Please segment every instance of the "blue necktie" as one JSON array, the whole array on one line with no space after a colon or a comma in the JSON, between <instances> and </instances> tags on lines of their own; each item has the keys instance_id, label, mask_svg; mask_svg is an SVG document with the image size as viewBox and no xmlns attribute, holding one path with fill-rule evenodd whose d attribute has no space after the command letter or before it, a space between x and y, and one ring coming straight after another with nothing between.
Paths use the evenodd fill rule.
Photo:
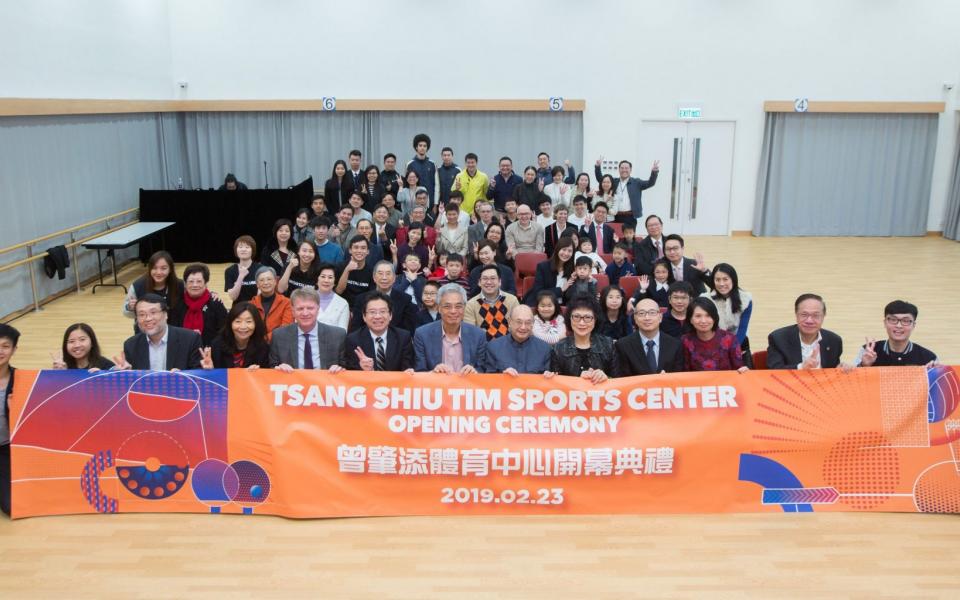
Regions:
<instances>
[{"instance_id":1,"label":"blue necktie","mask_svg":"<svg viewBox=\"0 0 960 600\"><path fill-rule=\"evenodd\" d=\"M646 343L647 350L646 352L646 356L649 368L651 373L657 373L657 360L656 356L654 352L655 341L649 339Z\"/></svg>"},{"instance_id":2,"label":"blue necktie","mask_svg":"<svg viewBox=\"0 0 960 600\"><path fill-rule=\"evenodd\" d=\"M302 368L305 369L314 369L311 344L310 343L310 338L308 333L304 333L304 351L303 363Z\"/></svg>"}]
</instances>

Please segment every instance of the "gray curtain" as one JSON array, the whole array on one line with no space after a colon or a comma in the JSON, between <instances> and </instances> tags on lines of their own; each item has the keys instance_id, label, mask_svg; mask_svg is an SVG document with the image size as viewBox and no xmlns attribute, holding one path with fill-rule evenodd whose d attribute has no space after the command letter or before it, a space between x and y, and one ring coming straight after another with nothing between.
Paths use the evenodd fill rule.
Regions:
<instances>
[{"instance_id":1,"label":"gray curtain","mask_svg":"<svg viewBox=\"0 0 960 600\"><path fill-rule=\"evenodd\" d=\"M960 132L958 132L958 141L955 156L950 190L947 205L947 211L944 226L943 236L953 240L960 240Z\"/></svg>"},{"instance_id":2,"label":"gray curtain","mask_svg":"<svg viewBox=\"0 0 960 600\"><path fill-rule=\"evenodd\" d=\"M758 181L753 234L768 236L915 236L925 235L937 134L938 116L934 114L821 114L769 113L766 120Z\"/></svg>"},{"instance_id":3,"label":"gray curtain","mask_svg":"<svg viewBox=\"0 0 960 600\"><path fill-rule=\"evenodd\" d=\"M526 164L534 164L537 152L548 151L556 164L582 156L583 133L581 113L480 112L349 112L218 112L0 118L0 205L6 218L0 224L1 245L12 244L137 206L139 188L173 189L181 179L186 188L217 188L228 171L253 188L266 184L263 161L267 161L267 175L271 187L291 186L312 174L316 188L322 188L335 160L346 156L354 147L363 153L363 165L382 164L383 153L394 152L401 166L413 156L412 137L421 131L429 134L434 142L429 155L439 164L441 147L452 146L459 164L466 152L478 153L480 168L492 175L502 154L512 156L517 172ZM0 274L0 316L31 304L29 277L24 268ZM48 280L36 265L41 298L71 286L72 280ZM81 277L96 274L95 253L80 252ZM0 264L24 257L22 253L0 256ZM121 260L138 252L136 247L120 255Z\"/></svg>"},{"instance_id":4,"label":"gray curtain","mask_svg":"<svg viewBox=\"0 0 960 600\"><path fill-rule=\"evenodd\" d=\"M157 114L20 117L0 117L0 212L0 245L7 246L137 206L139 187L163 187L165 180L161 155L161 130ZM32 303L28 266L0 273L0 317ZM33 267L41 298L71 287L74 281L74 272L70 269L66 280L48 279L38 262ZM82 279L96 274L96 253L79 250L78 259ZM25 249L0 256L0 265L26 257ZM65 237L42 244L35 252L40 253L50 246L67 243L70 238ZM137 247L120 254L120 259L135 255ZM89 235L98 231L90 228L80 235Z\"/></svg>"},{"instance_id":5,"label":"gray curtain","mask_svg":"<svg viewBox=\"0 0 960 600\"><path fill-rule=\"evenodd\" d=\"M293 185L311 174L318 189L329 176L335 159L346 159L349 150L358 149L363 153L363 167L373 163L382 166L382 155L388 152L395 153L401 166L413 157L412 140L417 133L426 132L432 139L431 158L439 164L441 147L448 146L454 149L456 162L462 163L464 153L478 153L480 168L489 174L496 173L499 158L504 155L512 156L517 172L528 164L534 164L539 151L550 152L555 165L567 158L576 159L583 154L582 113L476 112L352 112L264 112L238 113L209 112L160 115L164 162L167 166L167 186L174 187L180 177L188 188L219 187L228 171L252 188L265 185L263 161L267 161L267 173L272 187Z\"/></svg>"},{"instance_id":6,"label":"gray curtain","mask_svg":"<svg viewBox=\"0 0 960 600\"><path fill-rule=\"evenodd\" d=\"M518 173L527 165L536 165L537 154L543 150L550 154L554 165L562 164L564 159L571 159L578 171L586 171L583 165L576 164L582 155L583 141L582 113L498 112L381 112L380 116L378 136L382 150L396 153L400 166L413 157L412 139L417 133L424 132L430 135L432 143L430 154L433 161L440 164L440 151L446 145L453 149L455 162L462 166L464 155L469 152L477 153L479 169L491 176L497 172L500 156L510 156Z\"/></svg>"}]
</instances>

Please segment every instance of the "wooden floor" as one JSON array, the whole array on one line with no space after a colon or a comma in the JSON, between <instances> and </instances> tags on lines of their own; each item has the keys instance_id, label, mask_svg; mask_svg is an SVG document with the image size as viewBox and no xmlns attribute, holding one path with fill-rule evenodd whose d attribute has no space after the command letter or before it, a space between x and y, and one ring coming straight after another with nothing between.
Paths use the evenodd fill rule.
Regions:
<instances>
[{"instance_id":1,"label":"wooden floor","mask_svg":"<svg viewBox=\"0 0 960 600\"><path fill-rule=\"evenodd\" d=\"M836 598L960 598L960 571L956 557L960 534L959 516L878 514L769 514L741 515L410 518L386 518L295 521L269 517L186 515L132 515L34 518L13 522L0 520L0 597L139 598L201 597L354 598L714 598L741 597ZM960 364L956 315L960 293L960 244L939 238L734 238L689 238L687 255L702 250L708 263L730 262L738 269L742 286L754 293L755 309L750 329L754 349L764 348L766 332L793 321L792 301L806 290L821 293L829 304L825 326L845 338L845 358L851 361L864 335L883 337L882 307L896 297L915 302L921 309L914 340L936 351L944 363ZM79 319L93 324L108 354L117 352L133 323L120 315L121 291L103 290L67 296L13 322L23 333L14 365L30 369L49 366L49 353L58 349L64 326ZM222 268L216 268L212 289L222 289ZM139 267L122 272L125 282L140 274Z\"/></svg>"}]
</instances>

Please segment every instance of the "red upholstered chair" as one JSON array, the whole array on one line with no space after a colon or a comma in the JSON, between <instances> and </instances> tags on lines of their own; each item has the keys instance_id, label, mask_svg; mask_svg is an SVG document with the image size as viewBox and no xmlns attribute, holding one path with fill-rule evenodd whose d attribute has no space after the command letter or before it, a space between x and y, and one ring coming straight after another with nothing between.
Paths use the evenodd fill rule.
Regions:
<instances>
[{"instance_id":1,"label":"red upholstered chair","mask_svg":"<svg viewBox=\"0 0 960 600\"><path fill-rule=\"evenodd\" d=\"M602 253L598 253L598 256L603 260L605 264L609 265L613 263L613 255L611 254Z\"/></svg>"},{"instance_id":2,"label":"red upholstered chair","mask_svg":"<svg viewBox=\"0 0 960 600\"><path fill-rule=\"evenodd\" d=\"M622 223L608 222L607 224L613 229L618 239L622 238Z\"/></svg>"},{"instance_id":3,"label":"red upholstered chair","mask_svg":"<svg viewBox=\"0 0 960 600\"><path fill-rule=\"evenodd\" d=\"M545 253L528 252L518 254L514 257L515 265L515 277L517 281L521 281L527 276L531 276L535 275L537 265L548 258Z\"/></svg>"},{"instance_id":4,"label":"red upholstered chair","mask_svg":"<svg viewBox=\"0 0 960 600\"><path fill-rule=\"evenodd\" d=\"M593 276L596 282L598 292L602 292L602 290L609 286L609 277L605 274L594 274Z\"/></svg>"},{"instance_id":5,"label":"red upholstered chair","mask_svg":"<svg viewBox=\"0 0 960 600\"><path fill-rule=\"evenodd\" d=\"M634 296L633 295L639 286L639 276L621 276L619 280L619 285L624 291L627 301Z\"/></svg>"},{"instance_id":6,"label":"red upholstered chair","mask_svg":"<svg viewBox=\"0 0 960 600\"><path fill-rule=\"evenodd\" d=\"M533 288L535 281L535 276L529 275L524 277L521 281L518 291L518 298L523 299L526 294Z\"/></svg>"},{"instance_id":7,"label":"red upholstered chair","mask_svg":"<svg viewBox=\"0 0 960 600\"><path fill-rule=\"evenodd\" d=\"M767 351L765 350L763 351L757 351L752 353L753 365L754 370L767 370Z\"/></svg>"}]
</instances>

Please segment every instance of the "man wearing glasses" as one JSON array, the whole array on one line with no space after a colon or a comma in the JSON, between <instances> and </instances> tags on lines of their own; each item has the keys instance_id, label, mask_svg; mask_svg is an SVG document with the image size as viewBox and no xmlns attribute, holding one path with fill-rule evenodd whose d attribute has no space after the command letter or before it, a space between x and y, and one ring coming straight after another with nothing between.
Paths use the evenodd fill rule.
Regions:
<instances>
[{"instance_id":1,"label":"man wearing glasses","mask_svg":"<svg viewBox=\"0 0 960 600\"><path fill-rule=\"evenodd\" d=\"M831 368L841 366L842 344L841 338L833 332L822 328L826 313L825 301L819 295L807 293L799 296L795 302L795 311L797 324L778 329L768 335L768 345L767 368L772 369L793 369L804 370L820 368ZM850 369L849 365L843 365L845 369Z\"/></svg>"},{"instance_id":2,"label":"man wearing glasses","mask_svg":"<svg viewBox=\"0 0 960 600\"><path fill-rule=\"evenodd\" d=\"M428 372L466 375L481 372L486 361L486 335L481 329L464 321L464 313L467 302L466 292L459 284L449 283L442 286L437 293L440 319L416 329L414 336L415 370L419 372Z\"/></svg>"},{"instance_id":3,"label":"man wearing glasses","mask_svg":"<svg viewBox=\"0 0 960 600\"><path fill-rule=\"evenodd\" d=\"M683 358L681 342L677 339L660 331L662 316L658 305L653 299L645 298L638 302L633 314L636 329L634 333L617 341L615 347L619 360L621 376L645 375L668 372L683 372Z\"/></svg>"},{"instance_id":4,"label":"man wearing glasses","mask_svg":"<svg viewBox=\"0 0 960 600\"><path fill-rule=\"evenodd\" d=\"M866 367L875 366L921 366L932 367L938 365L937 356L931 351L909 340L916 326L918 311L916 305L900 300L896 300L886 305L884 311L885 317L884 324L889 338L880 344L874 339L868 338L865 345L861 347L855 364Z\"/></svg>"}]
</instances>

